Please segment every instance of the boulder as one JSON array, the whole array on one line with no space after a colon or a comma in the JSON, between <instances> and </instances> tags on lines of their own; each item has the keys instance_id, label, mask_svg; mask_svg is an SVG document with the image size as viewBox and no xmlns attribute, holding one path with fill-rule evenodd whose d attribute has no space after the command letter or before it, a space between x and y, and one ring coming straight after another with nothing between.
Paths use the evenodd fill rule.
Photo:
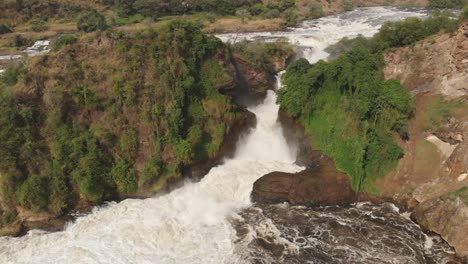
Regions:
<instances>
[{"instance_id":1,"label":"boulder","mask_svg":"<svg viewBox=\"0 0 468 264\"><path fill-rule=\"evenodd\" d=\"M345 204L357 201L357 194L352 190L349 177L335 168L333 161L323 155L322 156L315 167L310 167L298 173L273 172L265 175L259 179L254 183L253 190L251 195L254 202L269 203L288 202L292 204L320 205L325 204Z\"/></svg>"}]
</instances>

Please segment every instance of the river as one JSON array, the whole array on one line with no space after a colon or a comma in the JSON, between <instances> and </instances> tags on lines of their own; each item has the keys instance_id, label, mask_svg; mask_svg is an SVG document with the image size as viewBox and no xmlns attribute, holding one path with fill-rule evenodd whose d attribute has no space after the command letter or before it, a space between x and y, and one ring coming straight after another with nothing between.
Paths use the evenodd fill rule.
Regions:
<instances>
[{"instance_id":1,"label":"river","mask_svg":"<svg viewBox=\"0 0 468 264\"><path fill-rule=\"evenodd\" d=\"M234 156L211 170L199 183L186 182L184 186L169 193L144 200L128 199L118 203L113 202L93 209L91 213L80 217L67 225L64 231L50 233L44 231L34 230L19 238L0 238L0 263L110 263L114 264L143 263L307 263L381 263L382 258L387 258L390 263L397 263L401 260L411 263L426 263L427 257L440 251L443 255L432 258L443 263L446 255L453 255L449 247L439 241L428 240L417 226L393 209L384 209L390 206L355 205L348 208L322 208L314 209L284 205L256 207L251 205L250 194L254 181L267 173L274 171L295 172L303 169L295 164L296 148L288 144L283 135L281 126L277 121L278 108L275 91L270 90L262 103L248 108L257 118L256 127L247 132L238 142ZM324 48L345 36L352 37L358 34L369 36L375 33L384 21L401 19L411 16L426 16L425 12L420 10L401 10L393 8L368 8L306 22L299 27L286 32L219 35L222 40L261 39L268 42L282 37L301 47L300 55L312 62L328 57ZM350 234L362 233L353 222L371 226L372 221L364 221L366 216L380 220L380 229L369 226L366 234L376 233L362 238L361 245L337 237L344 232L322 231L340 227L340 221ZM378 247L384 240L371 240L385 235L398 240L394 245L401 247L403 251L393 251L392 246ZM392 233L391 224L386 224L387 220L402 228L403 235L385 233L387 227ZM364 253L358 249L368 244L377 245ZM288 215L301 221L286 221ZM405 230L410 230L407 240ZM266 247L262 240L269 241Z\"/></svg>"}]
</instances>

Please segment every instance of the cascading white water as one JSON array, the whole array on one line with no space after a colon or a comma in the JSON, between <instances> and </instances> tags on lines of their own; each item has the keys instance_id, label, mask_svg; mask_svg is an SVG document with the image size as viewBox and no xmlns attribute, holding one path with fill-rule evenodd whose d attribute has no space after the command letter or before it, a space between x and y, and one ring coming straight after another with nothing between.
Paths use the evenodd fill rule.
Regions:
<instances>
[{"instance_id":1,"label":"cascading white water","mask_svg":"<svg viewBox=\"0 0 468 264\"><path fill-rule=\"evenodd\" d=\"M300 56L306 58L309 62L314 63L321 59L326 59L329 55L324 49L329 46L336 43L344 37L353 38L360 34L366 37L370 37L377 33L382 24L388 21L396 21L411 17L418 17L423 18L428 16L427 10L421 9L416 9L408 10L391 7L375 7L371 8L363 8L348 12L339 15L324 17L319 19L306 21L296 28L290 28L285 32L273 32L233 33L216 35L224 41L237 42L244 40L259 40L269 42L273 42L284 39L290 43L299 47L301 52Z\"/></svg>"},{"instance_id":2,"label":"cascading white water","mask_svg":"<svg viewBox=\"0 0 468 264\"><path fill-rule=\"evenodd\" d=\"M39 231L31 231L21 238L0 238L0 263L126 263L240 263L245 259L236 252L234 243L236 236L229 219L234 218L239 210L250 205L250 191L255 180L267 173L274 171L296 172L302 169L294 164L296 153L295 149L287 144L280 125L277 121L278 105L276 105L276 93L269 91L263 103L249 109L257 116L257 126L237 143L237 150L233 158L214 168L198 183L187 182L184 186L168 194L145 200L127 200L94 209L92 213L79 218L62 232L50 233ZM266 33L242 34L241 38L284 38L301 46L310 48L304 56L312 62L328 56L322 49L346 36L351 37L360 34L368 36L374 34L383 22L413 16L421 16L425 13L404 11L390 8L371 8L357 10L343 15L325 18L304 23L301 28L281 33ZM221 39L231 39L233 35L222 35Z\"/></svg>"}]
</instances>

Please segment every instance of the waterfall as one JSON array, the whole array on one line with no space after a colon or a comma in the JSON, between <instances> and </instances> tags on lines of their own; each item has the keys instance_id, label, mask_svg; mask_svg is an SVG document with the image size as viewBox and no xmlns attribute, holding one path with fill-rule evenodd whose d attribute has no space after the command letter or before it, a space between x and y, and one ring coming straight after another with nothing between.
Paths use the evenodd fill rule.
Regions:
<instances>
[{"instance_id":1,"label":"waterfall","mask_svg":"<svg viewBox=\"0 0 468 264\"><path fill-rule=\"evenodd\" d=\"M6 237L0 238L0 263L62 263L107 263L117 264L139 263L242 263L244 259L236 249L236 232L232 224L233 219L238 219L241 210L250 206L250 194L254 181L271 171L295 172L303 169L295 164L296 152L295 148L287 144L277 119L279 107L276 103L276 93L270 90L262 103L248 109L257 116L257 125L238 141L234 157L215 167L198 183L186 182L184 186L170 193L145 200L130 199L95 208L92 212L67 225L64 231L52 233L34 230L22 237L16 238ZM305 48L304 56L311 62L326 58L328 54L323 49L346 36L351 37L360 34L367 36L374 34L383 22L413 16L424 16L422 11L405 11L392 8L369 8L361 9L340 15L305 22L299 27L286 32L270 33L252 33L240 34L240 38L250 39L259 38L270 41L280 38L286 38L292 43ZM219 35L224 40L232 39L233 35Z\"/></svg>"}]
</instances>

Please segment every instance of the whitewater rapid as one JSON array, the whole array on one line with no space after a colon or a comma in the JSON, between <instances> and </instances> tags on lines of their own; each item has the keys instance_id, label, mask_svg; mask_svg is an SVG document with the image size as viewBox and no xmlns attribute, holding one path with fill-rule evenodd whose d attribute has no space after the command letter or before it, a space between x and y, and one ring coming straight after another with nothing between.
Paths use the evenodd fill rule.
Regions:
<instances>
[{"instance_id":1,"label":"whitewater rapid","mask_svg":"<svg viewBox=\"0 0 468 264\"><path fill-rule=\"evenodd\" d=\"M296 157L296 148L288 144L283 135L281 125L277 122L278 108L275 91L269 91L263 103L248 109L256 115L257 121L256 127L239 140L236 152L233 158L214 168L198 183L186 182L184 186L167 194L144 200L129 199L118 203L111 203L94 209L90 214L80 217L66 227L64 231L52 233L35 230L20 238L0 238L0 263L44 263L110 263L114 264L145 263L245 263L245 256L237 251L235 242L237 238L232 222L239 218L238 211L251 205L250 194L254 181L265 174L274 171L295 172L303 169L294 164ZM339 15L305 22L299 28L291 29L287 32L242 34L238 35L219 35L224 40L261 38L264 42L283 38L302 47L302 56L313 62L328 56L324 48L344 37L351 37L361 34L368 37L375 33L384 21L401 19L411 16L425 16L424 12L417 10L411 11L392 8L366 8Z\"/></svg>"},{"instance_id":2,"label":"whitewater rapid","mask_svg":"<svg viewBox=\"0 0 468 264\"><path fill-rule=\"evenodd\" d=\"M410 17L418 17L423 19L428 16L428 11L424 9L404 9L393 7L373 7L369 8L361 8L348 12L337 15L324 17L317 19L302 22L300 26L295 28L288 28L288 31L270 32L235 33L220 34L216 36L226 42L239 42L245 40L272 42L284 40L298 47L298 56L306 58L310 63L314 63L322 59L326 59L330 55L324 50L329 46L336 43L344 37L353 38L362 35L365 37L370 37L377 33L382 24L388 21L398 21Z\"/></svg>"}]
</instances>

